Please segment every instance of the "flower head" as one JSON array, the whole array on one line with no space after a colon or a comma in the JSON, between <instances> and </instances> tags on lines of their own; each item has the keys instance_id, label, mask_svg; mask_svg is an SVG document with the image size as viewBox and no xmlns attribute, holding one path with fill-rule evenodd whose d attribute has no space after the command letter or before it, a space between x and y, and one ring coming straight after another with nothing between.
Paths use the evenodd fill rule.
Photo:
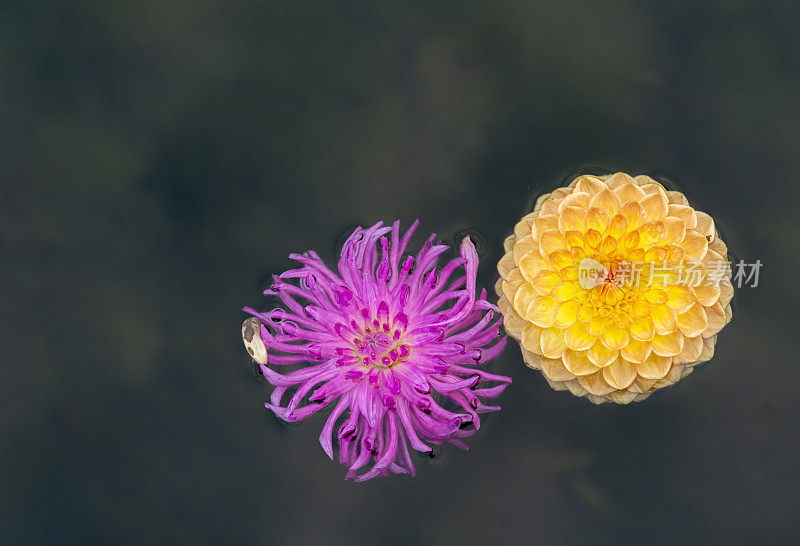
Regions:
<instances>
[{"instance_id":1,"label":"flower head","mask_svg":"<svg viewBox=\"0 0 800 546\"><path fill-rule=\"evenodd\" d=\"M505 244L506 254L498 265L501 278L496 287L507 332L520 342L526 365L542 371L551 386L600 403L609 400L620 403L642 400L658 388L670 385L692 371L694 365L711 359L717 334L732 317L730 302L733 294L725 244L720 239L710 216L691 207L682 193L668 190L650 177L619 173L609 176L579 176L571 184L538 198L534 211L519 222Z\"/></svg>"},{"instance_id":2,"label":"flower head","mask_svg":"<svg viewBox=\"0 0 800 546\"><path fill-rule=\"evenodd\" d=\"M379 223L367 229L357 228L343 245L337 273L328 268L313 251L289 256L302 266L279 275L265 295L278 296L284 305L263 313L247 308L243 309L254 316L243 325L244 342L265 377L275 388L266 406L286 422L303 420L329 405L334 405L320 436L320 444L331 459L335 425L341 463L349 467L347 477L360 481L391 473L415 473L408 446L419 451L431 451L430 445L446 442L467 449L462 441L480 427L479 414L500 409L486 404L483 399L499 397L511 379L486 372L479 366L501 354L507 338L500 336L498 309L487 301L485 290L476 298L477 251L468 237L461 243L460 256L437 269L438 258L451 247L436 243L433 234L415 257L402 255L419 222L401 236L398 221L389 227ZM269 366L300 365L283 376ZM296 388L286 402L286 390ZM462 267L464 274L450 279ZM359 475L359 471L371 463L370 469Z\"/></svg>"}]
</instances>

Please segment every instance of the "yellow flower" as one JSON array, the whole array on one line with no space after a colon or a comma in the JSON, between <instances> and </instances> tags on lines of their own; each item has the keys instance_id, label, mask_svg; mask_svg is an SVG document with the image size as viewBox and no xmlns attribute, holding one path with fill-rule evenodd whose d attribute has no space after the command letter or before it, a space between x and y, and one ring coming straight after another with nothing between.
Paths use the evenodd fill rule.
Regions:
<instances>
[{"instance_id":1,"label":"yellow flower","mask_svg":"<svg viewBox=\"0 0 800 546\"><path fill-rule=\"evenodd\" d=\"M692 371L694 365L712 358L717 334L731 319L732 288L726 248L708 214L693 209L681 192L669 191L650 177L621 174L577 177L571 184L539 197L533 212L522 218L505 242L506 253L497 266L501 276L496 286L506 331L520 342L525 363L533 369L541 370L551 386L600 403L608 400L619 403L643 400L658 388L673 384Z\"/></svg>"}]
</instances>

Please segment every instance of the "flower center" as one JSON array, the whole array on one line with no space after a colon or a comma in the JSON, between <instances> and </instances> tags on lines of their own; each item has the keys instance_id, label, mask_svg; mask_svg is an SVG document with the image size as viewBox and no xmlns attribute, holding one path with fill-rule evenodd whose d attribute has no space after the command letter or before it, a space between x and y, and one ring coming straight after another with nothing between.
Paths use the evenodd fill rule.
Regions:
<instances>
[{"instance_id":1,"label":"flower center","mask_svg":"<svg viewBox=\"0 0 800 546\"><path fill-rule=\"evenodd\" d=\"M404 361L411 353L410 347L403 342L403 326L396 328L387 320L382 322L377 319L372 320L363 312L363 322L361 328L357 328L358 334L352 340L352 347L362 365L371 368L391 368Z\"/></svg>"},{"instance_id":2,"label":"flower center","mask_svg":"<svg viewBox=\"0 0 800 546\"><path fill-rule=\"evenodd\" d=\"M581 261L580 284L585 292L576 294L576 299L583 304L580 314L584 321L593 320L595 325L613 323L626 330L638 316L646 315L650 308L648 293L653 286L641 286L643 277L645 283L649 285L650 277L648 268L644 267L640 270L631 270L631 264L623 260L610 259L602 263L590 257ZM660 297L655 292L651 297Z\"/></svg>"},{"instance_id":3,"label":"flower center","mask_svg":"<svg viewBox=\"0 0 800 546\"><path fill-rule=\"evenodd\" d=\"M624 328L629 327L631 322L635 315L633 311L635 302L640 300L640 297L636 294L634 290L619 286L614 283L613 279L609 279L591 289L589 293L589 303L592 308L592 314L615 322L620 326Z\"/></svg>"}]
</instances>

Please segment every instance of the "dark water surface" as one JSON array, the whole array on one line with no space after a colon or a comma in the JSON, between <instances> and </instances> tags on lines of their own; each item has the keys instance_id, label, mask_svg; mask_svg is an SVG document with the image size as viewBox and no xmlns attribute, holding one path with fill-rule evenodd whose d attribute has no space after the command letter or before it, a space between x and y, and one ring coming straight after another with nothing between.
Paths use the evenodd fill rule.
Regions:
<instances>
[{"instance_id":1,"label":"dark water surface","mask_svg":"<svg viewBox=\"0 0 800 546\"><path fill-rule=\"evenodd\" d=\"M444 2L436 8L390 2L142 1L13 2L0 4L0 292L5 312L0 315L0 540L4 544L170 543L465 544L518 542L563 543L787 543L799 541L800 369L797 354L800 133L800 8L790 2ZM733 322L721 332L714 359L674 387L628 407L599 406L549 388L541 375L526 369L513 343L492 368L515 379L500 400L504 410L488 418L466 454L447 447L432 461L418 458L416 479L399 476L358 484L343 481L345 469L326 458L317 441L323 415L296 426L281 424L263 408L267 388L250 374L240 335L242 305L264 305L265 279L290 267L288 253L312 248L331 261L340 237L354 225L421 217L423 230L449 239L466 228L481 235L485 244L479 281L491 290L504 238L535 196L584 167L668 175L696 207L713 215L738 259L764 262L759 287L737 290Z\"/></svg>"}]
</instances>

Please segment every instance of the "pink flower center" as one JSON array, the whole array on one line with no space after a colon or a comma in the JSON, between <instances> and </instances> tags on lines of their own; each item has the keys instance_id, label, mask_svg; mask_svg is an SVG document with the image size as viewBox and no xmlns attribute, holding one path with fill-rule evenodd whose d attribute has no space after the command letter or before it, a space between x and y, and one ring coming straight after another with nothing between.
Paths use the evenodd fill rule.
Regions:
<instances>
[{"instance_id":1,"label":"pink flower center","mask_svg":"<svg viewBox=\"0 0 800 546\"><path fill-rule=\"evenodd\" d=\"M368 316L364 316L364 322L359 334L352 341L352 345L362 365L369 368L391 368L404 361L411 353L410 347L403 341L403 328L395 328L387 321L382 322L377 319L370 321Z\"/></svg>"}]
</instances>

